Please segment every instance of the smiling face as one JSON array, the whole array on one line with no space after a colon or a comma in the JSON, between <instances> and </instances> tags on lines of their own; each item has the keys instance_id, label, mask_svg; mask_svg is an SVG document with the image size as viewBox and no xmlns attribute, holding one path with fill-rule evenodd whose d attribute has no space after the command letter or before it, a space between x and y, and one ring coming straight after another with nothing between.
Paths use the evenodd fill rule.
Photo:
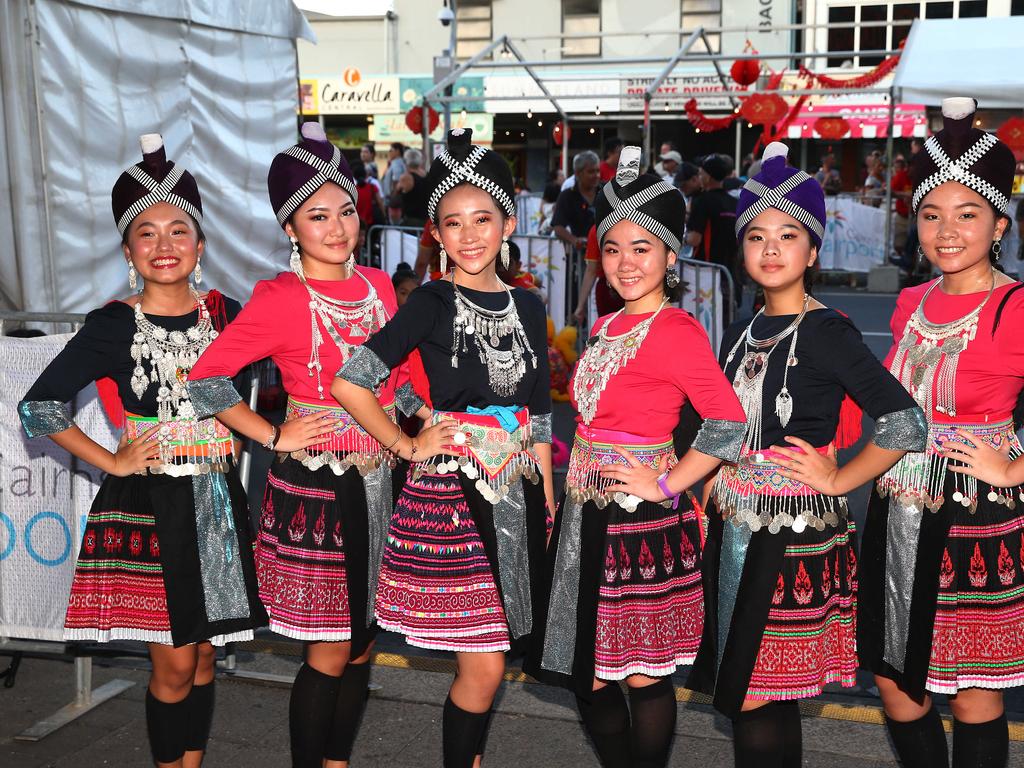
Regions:
<instances>
[{"instance_id":1,"label":"smiling face","mask_svg":"<svg viewBox=\"0 0 1024 768\"><path fill-rule=\"evenodd\" d=\"M187 280L202 255L205 245L204 241L200 240L199 231L194 220L180 209L166 202L161 202L148 207L131 222L127 231L123 249L125 258L134 264L136 270L145 282L168 284Z\"/></svg>"},{"instance_id":2,"label":"smiling face","mask_svg":"<svg viewBox=\"0 0 1024 768\"><path fill-rule=\"evenodd\" d=\"M309 272L311 277L316 277L317 265L334 266L343 264L351 258L359 240L359 219L352 199L342 188L328 181L309 197L293 214L284 228L289 237L296 237L303 260L304 269Z\"/></svg>"},{"instance_id":3,"label":"smiling face","mask_svg":"<svg viewBox=\"0 0 1024 768\"><path fill-rule=\"evenodd\" d=\"M810 238L809 232L798 220L775 208L769 208L751 221L744 233L742 242L744 265L748 275L758 284L768 290L779 290L789 288L798 283L802 284L805 272L817 260L817 250Z\"/></svg>"},{"instance_id":4,"label":"smiling face","mask_svg":"<svg viewBox=\"0 0 1024 768\"><path fill-rule=\"evenodd\" d=\"M602 268L607 279L625 302L636 302L648 297L655 296L660 299L664 293L663 285L667 268L675 264L676 254L670 251L664 243L644 228L628 220L622 220L609 229L604 238L602 249Z\"/></svg>"},{"instance_id":5,"label":"smiling face","mask_svg":"<svg viewBox=\"0 0 1024 768\"><path fill-rule=\"evenodd\" d=\"M997 220L993 207L980 194L957 182L946 182L931 190L923 199L917 213L918 236L926 258L945 274L953 274L988 264L993 241L1002 238L1008 221L1002 217Z\"/></svg>"},{"instance_id":6,"label":"smiling face","mask_svg":"<svg viewBox=\"0 0 1024 768\"><path fill-rule=\"evenodd\" d=\"M511 236L516 224L515 217L504 218L491 194L473 185L464 183L457 186L443 196L437 207L437 224L432 224L431 229L434 238L444 247L450 261L459 269L471 275L477 275L489 269L493 272L495 260L499 252L503 237Z\"/></svg>"}]
</instances>

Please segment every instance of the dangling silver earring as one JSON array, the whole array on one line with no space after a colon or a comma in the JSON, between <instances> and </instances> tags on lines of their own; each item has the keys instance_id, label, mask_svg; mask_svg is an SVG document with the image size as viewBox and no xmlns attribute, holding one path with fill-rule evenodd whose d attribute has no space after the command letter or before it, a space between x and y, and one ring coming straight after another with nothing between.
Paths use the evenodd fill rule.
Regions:
<instances>
[{"instance_id":1,"label":"dangling silver earring","mask_svg":"<svg viewBox=\"0 0 1024 768\"><path fill-rule=\"evenodd\" d=\"M991 249L992 258L996 262L1000 261L1001 251L1001 240L994 240Z\"/></svg>"},{"instance_id":2,"label":"dangling silver earring","mask_svg":"<svg viewBox=\"0 0 1024 768\"><path fill-rule=\"evenodd\" d=\"M917 254L919 258L925 258L925 253L922 246L919 244L917 247Z\"/></svg>"},{"instance_id":3,"label":"dangling silver earring","mask_svg":"<svg viewBox=\"0 0 1024 768\"><path fill-rule=\"evenodd\" d=\"M440 247L440 273L443 275L447 274L447 253L442 243Z\"/></svg>"},{"instance_id":4,"label":"dangling silver earring","mask_svg":"<svg viewBox=\"0 0 1024 768\"><path fill-rule=\"evenodd\" d=\"M292 252L290 258L290 267L293 273L299 276L300 278L304 276L297 237L290 237Z\"/></svg>"},{"instance_id":5,"label":"dangling silver earring","mask_svg":"<svg viewBox=\"0 0 1024 768\"><path fill-rule=\"evenodd\" d=\"M680 277L678 271L671 266L666 273L665 279L666 285L670 288L675 288L680 283Z\"/></svg>"},{"instance_id":6,"label":"dangling silver earring","mask_svg":"<svg viewBox=\"0 0 1024 768\"><path fill-rule=\"evenodd\" d=\"M133 262L129 261L128 276L128 280L129 286L132 291L137 290L138 284L137 272L136 271Z\"/></svg>"},{"instance_id":7,"label":"dangling silver earring","mask_svg":"<svg viewBox=\"0 0 1024 768\"><path fill-rule=\"evenodd\" d=\"M200 263L197 259L197 263L193 273L193 278L194 286L198 289L202 279L202 272Z\"/></svg>"},{"instance_id":8,"label":"dangling silver earring","mask_svg":"<svg viewBox=\"0 0 1024 768\"><path fill-rule=\"evenodd\" d=\"M353 251L349 258L342 264L343 272L343 279L348 279L354 274L355 268L355 252Z\"/></svg>"},{"instance_id":9,"label":"dangling silver earring","mask_svg":"<svg viewBox=\"0 0 1024 768\"><path fill-rule=\"evenodd\" d=\"M507 237L503 237L502 244L500 250L500 254L502 266L506 271L509 267L510 259L510 249Z\"/></svg>"}]
</instances>

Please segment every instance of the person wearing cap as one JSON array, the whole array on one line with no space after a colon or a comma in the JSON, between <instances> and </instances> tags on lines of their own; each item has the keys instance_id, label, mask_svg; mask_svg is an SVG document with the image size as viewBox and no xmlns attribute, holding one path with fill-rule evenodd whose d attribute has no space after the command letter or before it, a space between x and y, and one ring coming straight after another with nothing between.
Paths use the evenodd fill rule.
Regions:
<instances>
[{"instance_id":1,"label":"person wearing cap","mask_svg":"<svg viewBox=\"0 0 1024 768\"><path fill-rule=\"evenodd\" d=\"M503 284L496 275L496 261L509 268L509 239L516 225L513 179L507 163L499 154L473 143L470 129L454 129L429 169L427 205L434 238L440 243L441 278L415 289L394 318L356 351L335 377L331 392L367 431L412 466L391 517L376 604L376 618L382 628L402 634L412 646L455 652L458 670L442 712L443 763L447 768L469 768L483 751L493 700L503 676L506 652L525 645L535 627L548 511L554 512L551 466L551 406L546 314L541 299L524 289ZM417 356L426 378L432 425L413 438L406 436L387 417L372 391L411 354Z\"/></svg>"},{"instance_id":2,"label":"person wearing cap","mask_svg":"<svg viewBox=\"0 0 1024 768\"><path fill-rule=\"evenodd\" d=\"M675 177L683 162L682 157L678 151L671 150L659 156L661 168L662 167L661 177L667 182L671 184Z\"/></svg>"},{"instance_id":3,"label":"person wearing cap","mask_svg":"<svg viewBox=\"0 0 1024 768\"><path fill-rule=\"evenodd\" d=\"M639 175L640 148L624 147L615 179L605 186L596 203L603 270L626 306L596 321L585 352L576 367L571 386L573 404L579 415L566 484L547 559L548 597L544 632L536 644L526 671L539 678L574 690L583 723L604 766L664 766L668 762L676 719L676 699L670 675L693 661L700 641L703 615L700 573L701 532L692 498L684 491L723 461L736 460L744 427L742 409L717 364L704 329L686 312L670 304L678 300L680 278L675 264L683 233L684 201L675 188L654 174ZM685 402L691 402L707 421L690 450L676 463L671 434ZM629 689L630 707L619 685L623 680Z\"/></svg>"},{"instance_id":4,"label":"person wearing cap","mask_svg":"<svg viewBox=\"0 0 1024 768\"><path fill-rule=\"evenodd\" d=\"M857 665L855 634L856 582L855 532L845 495L889 468L908 451L922 450L926 432L922 410L875 357L847 317L816 300L808 293L826 225L825 199L819 184L808 174L787 165L787 146L775 141L765 148L761 169L741 190L735 226L747 274L764 290L765 304L752 321L736 324L724 334L721 363L743 406L747 424L738 461L724 465L706 488L709 528L704 550L705 621L703 639L687 685L711 696L715 708L732 719L735 761L738 767L801 765L801 724L797 700L819 695L828 684L855 685ZM874 434L842 468L835 463L836 449L850 448L860 439L861 407L875 420Z\"/></svg>"},{"instance_id":5,"label":"person wearing cap","mask_svg":"<svg viewBox=\"0 0 1024 768\"><path fill-rule=\"evenodd\" d=\"M975 99L953 97L942 102L943 126L912 159L911 209L916 217L920 252L942 274L938 279L901 291L891 322L894 342L885 363L924 410L929 429L926 451L908 455L877 481L870 500L861 552L858 648L863 666L875 674L894 748L904 767L950 765L942 721L932 704L932 694L946 694L953 716L953 767L1007 765L1008 727L1003 706L1003 689L1024 684L1024 465L1014 415L1024 384L1024 348L1019 340L1024 321L1024 294L1020 284L996 269L1009 223L1008 212L1015 163L1012 151L994 136L974 127Z\"/></svg>"},{"instance_id":6,"label":"person wearing cap","mask_svg":"<svg viewBox=\"0 0 1024 768\"><path fill-rule=\"evenodd\" d=\"M392 510L392 455L329 396L333 372L398 311L390 275L354 263L359 231L356 183L340 150L329 142L318 122L302 125L300 142L274 156L267 179L271 207L291 244L290 269L255 285L253 295L233 325L216 339L191 370L188 387L198 414L216 414L227 426L277 454L270 468L259 521L256 555L261 594L273 631L305 642L304 659L291 690L289 720L293 766L347 764L367 695L374 600L386 526ZM249 408L228 379L250 363L268 357L278 366L288 398L285 422L275 426ZM397 370L378 386L375 396L393 422L397 408L408 416L422 407L404 371Z\"/></svg>"},{"instance_id":7,"label":"person wearing cap","mask_svg":"<svg viewBox=\"0 0 1024 768\"><path fill-rule=\"evenodd\" d=\"M145 697L146 723L153 760L159 765L200 765L209 735L214 707L214 646L253 638L253 629L266 624L267 617L258 598L246 497L235 467L235 446L228 428L214 419L197 415L181 375L239 312L239 303L215 291L199 292L205 255L203 207L196 180L184 167L168 160L159 133L141 136L143 159L120 174L112 190L112 206L133 295L90 312L81 328L43 372L18 406L22 424L29 437L48 436L61 448L106 473L88 514L67 608L64 636L67 641L135 640L147 643L152 669ZM125 431L115 452L101 446L77 427L63 405L95 380L113 424Z\"/></svg>"},{"instance_id":8,"label":"person wearing cap","mask_svg":"<svg viewBox=\"0 0 1024 768\"><path fill-rule=\"evenodd\" d=\"M711 154L700 160L700 178L703 192L693 200L688 216L686 241L694 250L694 258L722 265L727 268L733 277L735 293L734 300L738 305L742 292L742 276L737 257L737 244L734 230L736 218L737 199L723 188L723 180L733 172L732 159L725 155Z\"/></svg>"},{"instance_id":9,"label":"person wearing cap","mask_svg":"<svg viewBox=\"0 0 1024 768\"><path fill-rule=\"evenodd\" d=\"M700 175L700 170L695 164L686 161L682 162L673 179L673 183L683 196L686 207L687 216L691 208L694 197L700 193L703 187Z\"/></svg>"}]
</instances>

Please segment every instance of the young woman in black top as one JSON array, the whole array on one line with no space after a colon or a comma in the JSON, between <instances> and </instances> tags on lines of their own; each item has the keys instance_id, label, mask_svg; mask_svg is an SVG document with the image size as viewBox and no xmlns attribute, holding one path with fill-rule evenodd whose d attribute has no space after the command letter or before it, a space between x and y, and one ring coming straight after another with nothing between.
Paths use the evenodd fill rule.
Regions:
<instances>
[{"instance_id":1,"label":"young woman in black top","mask_svg":"<svg viewBox=\"0 0 1024 768\"><path fill-rule=\"evenodd\" d=\"M376 615L380 627L403 633L411 645L456 652L458 672L444 707L444 764L450 768L469 768L482 750L492 702L504 672L504 654L533 630L545 538L545 506L552 509L551 454L551 407L546 346L546 317L540 300L522 289L503 286L494 272L499 252L507 262L507 240L516 226L512 179L506 162L492 151L472 145L468 129L451 131L447 147L430 168L429 212L435 236L442 246L442 279L417 288L392 320L353 354L332 386L332 394L369 433L413 466L392 517L376 601ZM433 425L411 439L386 418L371 390L411 353L420 354L428 382Z\"/></svg>"}]
</instances>

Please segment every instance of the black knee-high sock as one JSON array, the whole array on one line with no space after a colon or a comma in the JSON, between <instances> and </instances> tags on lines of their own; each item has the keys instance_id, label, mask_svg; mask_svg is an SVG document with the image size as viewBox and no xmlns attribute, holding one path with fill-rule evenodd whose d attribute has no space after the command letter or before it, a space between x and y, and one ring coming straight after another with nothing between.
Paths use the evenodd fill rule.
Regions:
<instances>
[{"instance_id":1,"label":"black knee-high sock","mask_svg":"<svg viewBox=\"0 0 1024 768\"><path fill-rule=\"evenodd\" d=\"M449 694L445 702L443 712L443 768L472 768L480 741L490 718L490 712L474 713L462 709L455 705Z\"/></svg>"},{"instance_id":2,"label":"black knee-high sock","mask_svg":"<svg viewBox=\"0 0 1024 768\"><path fill-rule=\"evenodd\" d=\"M215 696L215 684L212 679L209 683L202 685L194 685L185 701L188 703L188 726L185 739L185 751L206 751L213 719Z\"/></svg>"},{"instance_id":3,"label":"black knee-high sock","mask_svg":"<svg viewBox=\"0 0 1024 768\"><path fill-rule=\"evenodd\" d=\"M603 768L628 768L630 764L630 715L624 694L617 683L611 683L600 689L593 691L589 699L576 698L578 709L585 729L593 744Z\"/></svg>"},{"instance_id":4,"label":"black knee-high sock","mask_svg":"<svg viewBox=\"0 0 1024 768\"><path fill-rule=\"evenodd\" d=\"M670 678L664 677L650 686L629 689L631 716L630 738L633 768L662 768L667 764L671 749L677 715L677 710L674 687Z\"/></svg>"},{"instance_id":5,"label":"black knee-high sock","mask_svg":"<svg viewBox=\"0 0 1024 768\"><path fill-rule=\"evenodd\" d=\"M481 733L479 742L477 743L476 754L482 757L485 753L486 745L493 716L493 709L487 712L487 719Z\"/></svg>"},{"instance_id":6,"label":"black knee-high sock","mask_svg":"<svg viewBox=\"0 0 1024 768\"><path fill-rule=\"evenodd\" d=\"M336 703L341 678L325 674L303 663L292 686L289 708L289 725L293 768L321 768Z\"/></svg>"},{"instance_id":7,"label":"black knee-high sock","mask_svg":"<svg viewBox=\"0 0 1024 768\"><path fill-rule=\"evenodd\" d=\"M801 741L802 741L799 710L795 702L773 702L756 709L741 713L733 719L735 768L797 768L800 764Z\"/></svg>"},{"instance_id":8,"label":"black knee-high sock","mask_svg":"<svg viewBox=\"0 0 1024 768\"><path fill-rule=\"evenodd\" d=\"M984 723L968 724L955 719L953 733L953 768L1003 768L1007 765L1009 742L1007 718L1004 713L997 718Z\"/></svg>"},{"instance_id":9,"label":"black knee-high sock","mask_svg":"<svg viewBox=\"0 0 1024 768\"><path fill-rule=\"evenodd\" d=\"M145 706L147 729L153 760L158 763L171 763L181 759L185 751L185 735L188 724L188 707L187 698L179 702L171 703L160 701L147 689L145 700Z\"/></svg>"},{"instance_id":10,"label":"black knee-high sock","mask_svg":"<svg viewBox=\"0 0 1024 768\"><path fill-rule=\"evenodd\" d=\"M904 768L949 768L949 752L941 718L933 705L926 714L917 720L906 722L897 722L886 715L885 722L896 753Z\"/></svg>"},{"instance_id":11,"label":"black knee-high sock","mask_svg":"<svg viewBox=\"0 0 1024 768\"><path fill-rule=\"evenodd\" d=\"M341 677L333 720L324 755L328 760L346 761L350 759L352 749L366 705L368 694L368 685L370 674L370 664L366 662L359 664L348 663Z\"/></svg>"}]
</instances>

